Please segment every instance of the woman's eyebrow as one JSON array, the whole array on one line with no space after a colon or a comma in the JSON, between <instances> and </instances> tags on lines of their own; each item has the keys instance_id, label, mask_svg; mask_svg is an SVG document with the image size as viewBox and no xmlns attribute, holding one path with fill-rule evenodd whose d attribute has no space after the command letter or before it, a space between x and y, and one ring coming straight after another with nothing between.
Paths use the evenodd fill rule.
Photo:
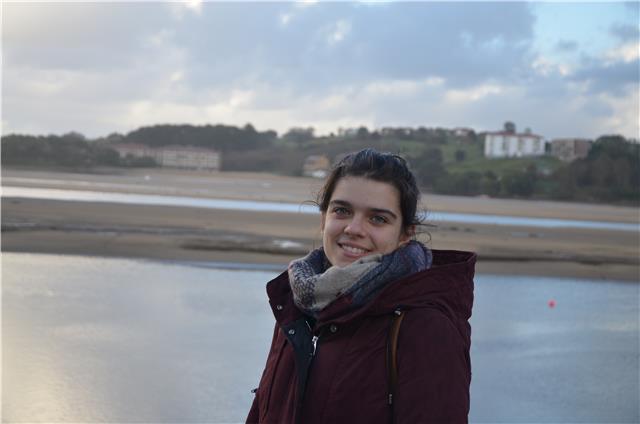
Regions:
<instances>
[{"instance_id":1,"label":"woman's eyebrow","mask_svg":"<svg viewBox=\"0 0 640 424\"><path fill-rule=\"evenodd\" d=\"M370 210L375 213L382 214L386 214L390 215L393 219L397 219L397 215L391 211L386 209L376 208L371 208Z\"/></svg>"},{"instance_id":2,"label":"woman's eyebrow","mask_svg":"<svg viewBox=\"0 0 640 424\"><path fill-rule=\"evenodd\" d=\"M338 205L348 207L352 207L351 203L348 202L343 200L338 199L334 199L330 201L330 204L334 205Z\"/></svg>"},{"instance_id":3,"label":"woman's eyebrow","mask_svg":"<svg viewBox=\"0 0 640 424\"><path fill-rule=\"evenodd\" d=\"M373 213L382 214L386 214L390 215L393 219L398 219L397 215L390 210L382 208L369 208L369 211ZM346 207L350 208L354 208L350 202L343 200L338 199L334 199L329 203L332 205L337 205Z\"/></svg>"}]
</instances>

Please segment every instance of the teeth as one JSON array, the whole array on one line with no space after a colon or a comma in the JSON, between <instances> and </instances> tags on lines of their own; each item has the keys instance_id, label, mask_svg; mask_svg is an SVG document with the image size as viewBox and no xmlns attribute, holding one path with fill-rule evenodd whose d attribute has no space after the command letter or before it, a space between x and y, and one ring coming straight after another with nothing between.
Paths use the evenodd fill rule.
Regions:
<instances>
[{"instance_id":1,"label":"teeth","mask_svg":"<svg viewBox=\"0 0 640 424\"><path fill-rule=\"evenodd\" d=\"M366 250L358 248L345 245L342 245L342 248L347 251L354 254L362 254L366 253Z\"/></svg>"}]
</instances>

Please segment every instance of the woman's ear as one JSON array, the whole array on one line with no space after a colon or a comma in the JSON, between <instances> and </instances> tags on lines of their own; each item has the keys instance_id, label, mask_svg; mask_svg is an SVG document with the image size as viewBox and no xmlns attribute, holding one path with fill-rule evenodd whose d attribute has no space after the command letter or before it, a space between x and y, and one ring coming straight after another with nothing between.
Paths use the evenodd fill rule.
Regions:
<instances>
[{"instance_id":1,"label":"woman's ear","mask_svg":"<svg viewBox=\"0 0 640 424\"><path fill-rule=\"evenodd\" d=\"M321 223L320 228L321 232L324 231L325 222L326 212L322 212L321 215Z\"/></svg>"},{"instance_id":2,"label":"woman's ear","mask_svg":"<svg viewBox=\"0 0 640 424\"><path fill-rule=\"evenodd\" d=\"M405 230L401 231L400 241L399 245L404 245L410 242L415 235L415 225L411 225Z\"/></svg>"}]
</instances>

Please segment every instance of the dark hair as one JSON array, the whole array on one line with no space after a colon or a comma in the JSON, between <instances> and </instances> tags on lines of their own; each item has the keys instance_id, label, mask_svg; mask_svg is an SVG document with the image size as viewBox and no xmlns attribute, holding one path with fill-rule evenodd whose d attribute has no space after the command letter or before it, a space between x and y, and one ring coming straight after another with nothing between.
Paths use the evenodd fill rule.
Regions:
<instances>
[{"instance_id":1,"label":"dark hair","mask_svg":"<svg viewBox=\"0 0 640 424\"><path fill-rule=\"evenodd\" d=\"M317 202L321 212L327 211L331 197L338 182L341 178L349 176L362 177L390 184L396 188L399 194L402 219L402 229L407 234L409 229L412 225L420 225L421 221L417 214L417 207L420 195L415 178L404 158L398 155L386 152L379 152L371 148L367 148L347 155L334 166L318 196Z\"/></svg>"}]
</instances>

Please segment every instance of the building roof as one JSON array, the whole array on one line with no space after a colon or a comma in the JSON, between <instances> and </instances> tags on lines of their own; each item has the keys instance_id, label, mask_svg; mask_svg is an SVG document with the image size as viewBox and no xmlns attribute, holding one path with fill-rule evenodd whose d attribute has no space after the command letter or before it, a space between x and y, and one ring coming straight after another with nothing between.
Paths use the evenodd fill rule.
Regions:
<instances>
[{"instance_id":1,"label":"building roof","mask_svg":"<svg viewBox=\"0 0 640 424\"><path fill-rule=\"evenodd\" d=\"M183 145L167 145L165 146L157 147L156 150L168 150L187 151L191 152L212 153L218 153L218 151L213 149L195 146Z\"/></svg>"},{"instance_id":2,"label":"building roof","mask_svg":"<svg viewBox=\"0 0 640 424\"><path fill-rule=\"evenodd\" d=\"M512 133L504 131L496 131L494 132L486 132L483 134L488 135L498 135L509 136L524 137L528 137L543 138L543 136L532 133Z\"/></svg>"}]
</instances>

